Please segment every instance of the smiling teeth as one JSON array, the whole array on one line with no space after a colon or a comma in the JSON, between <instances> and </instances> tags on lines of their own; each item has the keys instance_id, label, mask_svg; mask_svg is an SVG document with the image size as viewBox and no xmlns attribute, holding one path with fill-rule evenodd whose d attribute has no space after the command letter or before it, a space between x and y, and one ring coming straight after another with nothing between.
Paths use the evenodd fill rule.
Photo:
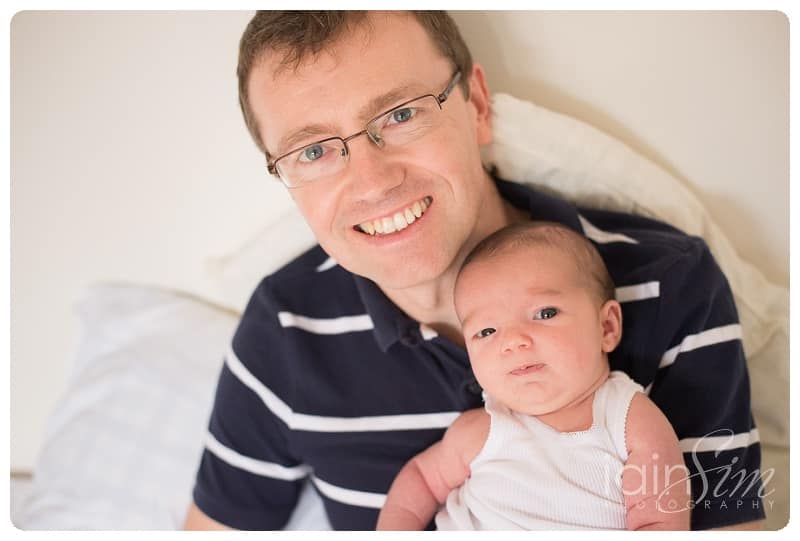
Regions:
<instances>
[{"instance_id":1,"label":"smiling teeth","mask_svg":"<svg viewBox=\"0 0 800 541\"><path fill-rule=\"evenodd\" d=\"M359 224L358 228L363 232L373 236L390 234L404 229L422 216L432 202L431 196L426 196L401 212Z\"/></svg>"}]
</instances>

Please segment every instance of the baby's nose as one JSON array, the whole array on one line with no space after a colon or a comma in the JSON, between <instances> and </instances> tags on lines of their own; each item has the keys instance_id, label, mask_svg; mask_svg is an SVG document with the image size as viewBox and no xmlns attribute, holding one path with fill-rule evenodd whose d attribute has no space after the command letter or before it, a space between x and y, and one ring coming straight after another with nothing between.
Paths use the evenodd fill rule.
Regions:
<instances>
[{"instance_id":1,"label":"baby's nose","mask_svg":"<svg viewBox=\"0 0 800 541\"><path fill-rule=\"evenodd\" d=\"M509 333L506 339L503 343L503 353L510 353L519 350L529 349L532 345L532 339L528 334L520 331L514 331Z\"/></svg>"}]
</instances>

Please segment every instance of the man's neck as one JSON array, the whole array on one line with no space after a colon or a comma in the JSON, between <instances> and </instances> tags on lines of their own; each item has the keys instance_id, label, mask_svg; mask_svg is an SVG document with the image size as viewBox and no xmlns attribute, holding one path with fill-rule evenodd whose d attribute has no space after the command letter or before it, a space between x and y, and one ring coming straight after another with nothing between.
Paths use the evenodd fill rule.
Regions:
<instances>
[{"instance_id":1,"label":"man's neck","mask_svg":"<svg viewBox=\"0 0 800 541\"><path fill-rule=\"evenodd\" d=\"M454 284L457 273L457 267L456 270L449 269L444 275L435 280L404 289L382 289L387 296L391 300L407 314L418 321L430 327L440 334L463 346L459 322L455 312L453 297Z\"/></svg>"},{"instance_id":2,"label":"man's neck","mask_svg":"<svg viewBox=\"0 0 800 541\"><path fill-rule=\"evenodd\" d=\"M463 339L454 306L453 295L455 280L462 263L468 254L483 238L508 225L531 219L527 212L514 207L501 197L495 186L490 202L483 207L480 222L474 233L461 249L452 263L444 272L433 280L403 289L392 289L381 287L382 291L409 316L430 327L440 334L463 346Z\"/></svg>"}]
</instances>

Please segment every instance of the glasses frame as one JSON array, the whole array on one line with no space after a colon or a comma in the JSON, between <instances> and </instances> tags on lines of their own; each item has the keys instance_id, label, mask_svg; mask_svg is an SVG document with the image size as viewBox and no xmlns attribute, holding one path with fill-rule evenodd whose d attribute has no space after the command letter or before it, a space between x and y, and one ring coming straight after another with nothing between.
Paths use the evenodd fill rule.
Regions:
<instances>
[{"instance_id":1,"label":"glasses frame","mask_svg":"<svg viewBox=\"0 0 800 541\"><path fill-rule=\"evenodd\" d=\"M351 140L362 135L367 135L369 140L379 148L383 148L384 144L383 140L379 134L370 131L369 126L378 119L408 104L423 98L430 97L435 98L440 110L443 104L449 97L455 87L461 79L461 70L455 72L447 86L440 94L436 95L430 93L421 95L394 106L370 119L366 124L365 129L344 138L337 136L330 137L309 143L293 149L270 161L269 153L266 153L267 163L267 170L271 175L278 176L287 188L292 188L309 183L314 181L308 181L291 186L288 183L280 174L277 168L277 164L280 160L305 148L318 144L336 140L341 141L343 147L342 152L342 156L346 158L351 154L347 143Z\"/></svg>"}]
</instances>

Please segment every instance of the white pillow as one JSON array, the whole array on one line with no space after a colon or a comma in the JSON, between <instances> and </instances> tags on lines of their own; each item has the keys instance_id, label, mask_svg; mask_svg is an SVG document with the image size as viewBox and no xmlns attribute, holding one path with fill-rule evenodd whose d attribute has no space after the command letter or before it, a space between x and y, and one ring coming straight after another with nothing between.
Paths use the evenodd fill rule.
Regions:
<instances>
[{"instance_id":1,"label":"white pillow","mask_svg":"<svg viewBox=\"0 0 800 541\"><path fill-rule=\"evenodd\" d=\"M237 315L183 295L145 287L108 284L90 285L76 306L82 327L82 336L67 387L48 422L43 446L34 469L34 489L13 522L22 529L172 529L181 524L190 499L217 375L237 321Z\"/></svg>"},{"instance_id":2,"label":"white pillow","mask_svg":"<svg viewBox=\"0 0 800 541\"><path fill-rule=\"evenodd\" d=\"M176 292L131 285L98 284L88 287L78 305L83 333L67 388L48 422L44 443L35 466L32 491L12 520L21 529L94 530L180 529L190 501L217 378L239 315ZM308 485L290 527L297 529L325 529L330 527L318 499L309 490Z\"/></svg>"},{"instance_id":3,"label":"white pillow","mask_svg":"<svg viewBox=\"0 0 800 541\"><path fill-rule=\"evenodd\" d=\"M737 255L730 242L699 201L681 182L619 141L578 120L499 92L493 96L494 141L484 154L484 163L497 165L500 177L534 185L584 206L625 211L663 220L690 234L703 236L730 282L740 315L751 380L753 408L763 443L788 447L788 290L767 281L760 271ZM314 244L314 238L298 211L292 210L264 228L256 237L228 256L209 261L209 267L226 305L240 312L260 279Z\"/></svg>"}]
</instances>

